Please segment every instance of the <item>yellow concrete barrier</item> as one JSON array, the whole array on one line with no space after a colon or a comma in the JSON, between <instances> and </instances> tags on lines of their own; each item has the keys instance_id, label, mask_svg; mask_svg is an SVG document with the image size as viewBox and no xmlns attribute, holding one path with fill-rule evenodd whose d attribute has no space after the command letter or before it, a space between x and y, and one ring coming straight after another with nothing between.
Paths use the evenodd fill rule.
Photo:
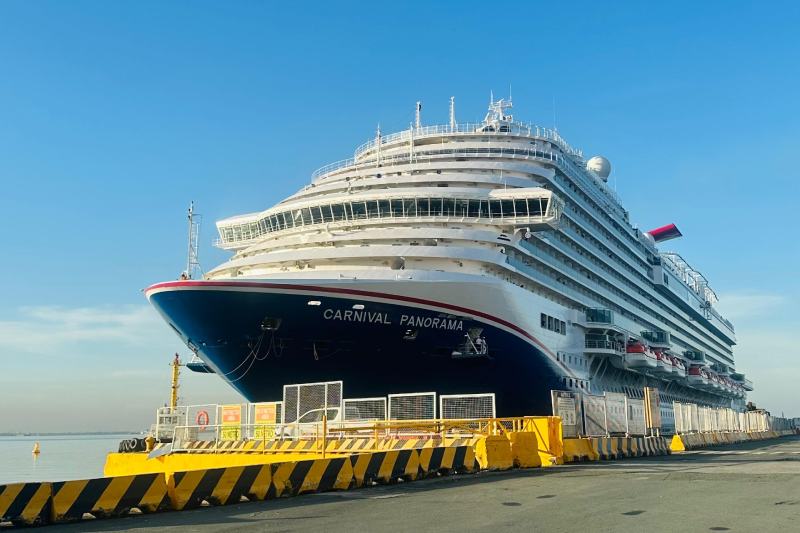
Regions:
<instances>
[{"instance_id":1,"label":"yellow concrete barrier","mask_svg":"<svg viewBox=\"0 0 800 533\"><path fill-rule=\"evenodd\" d=\"M542 465L538 450L538 444L535 433L531 432L511 432L506 435L510 441L512 461L515 468L524 468L537 467Z\"/></svg>"},{"instance_id":2,"label":"yellow concrete barrier","mask_svg":"<svg viewBox=\"0 0 800 533\"><path fill-rule=\"evenodd\" d=\"M474 472L480 469L474 446L457 446L459 447L433 448L424 448L417 450L419 455L419 466L421 475L426 476L431 476L439 474L464 473Z\"/></svg>"},{"instance_id":3,"label":"yellow concrete barrier","mask_svg":"<svg viewBox=\"0 0 800 533\"><path fill-rule=\"evenodd\" d=\"M51 498L51 483L14 483L12 484L0 485L0 521L6 521L11 522L15 525L42 525L49 522L49 518Z\"/></svg>"},{"instance_id":4,"label":"yellow concrete barrier","mask_svg":"<svg viewBox=\"0 0 800 533\"><path fill-rule=\"evenodd\" d=\"M354 477L353 465L350 458L340 457L328 459L321 459L283 463L273 466L272 485L268 497L276 497L293 496L305 493L348 489L353 485Z\"/></svg>"},{"instance_id":5,"label":"yellow concrete barrier","mask_svg":"<svg viewBox=\"0 0 800 533\"><path fill-rule=\"evenodd\" d=\"M179 510L200 507L204 502L215 505L222 505L241 502L243 496L250 500L259 500L265 498L272 483L272 465L251 465L212 469L167 473L166 480L170 503L173 510Z\"/></svg>"},{"instance_id":6,"label":"yellow concrete barrier","mask_svg":"<svg viewBox=\"0 0 800 533\"><path fill-rule=\"evenodd\" d=\"M566 438L563 442L563 461L568 462L593 461L599 460L599 457L593 448L591 439L583 438Z\"/></svg>"},{"instance_id":7,"label":"yellow concrete barrier","mask_svg":"<svg viewBox=\"0 0 800 533\"><path fill-rule=\"evenodd\" d=\"M62 522L82 519L85 514L90 514L96 518L116 516L127 514L131 509L135 508L142 512L153 512L166 509L168 505L166 481L162 474L152 473L130 476L110 477L52 483L51 522Z\"/></svg>"},{"instance_id":8,"label":"yellow concrete barrier","mask_svg":"<svg viewBox=\"0 0 800 533\"><path fill-rule=\"evenodd\" d=\"M195 470L222 468L234 466L245 466L269 464L283 462L322 458L322 455L286 452L282 454L238 453L214 454L210 453L186 453L166 455L148 460L148 453L108 453L103 473L106 477L138 474L143 473L162 473ZM344 454L331 454L342 456Z\"/></svg>"},{"instance_id":9,"label":"yellow concrete barrier","mask_svg":"<svg viewBox=\"0 0 800 533\"><path fill-rule=\"evenodd\" d=\"M498 470L505 470L513 467L513 461L510 442L505 436L499 435L489 435L480 438L475 445L475 454L481 469Z\"/></svg>"}]
</instances>

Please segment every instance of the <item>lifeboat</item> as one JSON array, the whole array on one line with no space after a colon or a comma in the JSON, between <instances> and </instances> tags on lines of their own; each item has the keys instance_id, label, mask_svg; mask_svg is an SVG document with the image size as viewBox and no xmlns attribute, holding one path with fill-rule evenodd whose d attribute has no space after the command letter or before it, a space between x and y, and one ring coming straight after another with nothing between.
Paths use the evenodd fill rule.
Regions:
<instances>
[{"instance_id":1,"label":"lifeboat","mask_svg":"<svg viewBox=\"0 0 800 533\"><path fill-rule=\"evenodd\" d=\"M628 344L626 348L626 366L636 368L646 368L653 369L658 366L658 360L652 350L641 342L639 341L635 341Z\"/></svg>"},{"instance_id":2,"label":"lifeboat","mask_svg":"<svg viewBox=\"0 0 800 533\"><path fill-rule=\"evenodd\" d=\"M693 385L703 387L708 385L709 381L707 372L703 370L700 366L692 365L688 370L687 375L689 383Z\"/></svg>"},{"instance_id":3,"label":"lifeboat","mask_svg":"<svg viewBox=\"0 0 800 533\"><path fill-rule=\"evenodd\" d=\"M678 370L677 366L676 359L673 355L665 354L666 360L667 358L668 368L672 374L677 376Z\"/></svg>"},{"instance_id":4,"label":"lifeboat","mask_svg":"<svg viewBox=\"0 0 800 533\"><path fill-rule=\"evenodd\" d=\"M656 366L655 371L661 373L671 373L672 365L668 357L661 349L657 349L653 349L653 353L655 356L656 362Z\"/></svg>"}]
</instances>

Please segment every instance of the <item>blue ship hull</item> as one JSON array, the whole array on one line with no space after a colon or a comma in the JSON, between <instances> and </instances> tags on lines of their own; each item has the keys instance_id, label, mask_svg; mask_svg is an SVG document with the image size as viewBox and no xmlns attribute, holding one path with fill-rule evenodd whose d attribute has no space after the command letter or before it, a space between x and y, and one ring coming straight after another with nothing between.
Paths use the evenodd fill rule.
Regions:
<instances>
[{"instance_id":1,"label":"blue ship hull","mask_svg":"<svg viewBox=\"0 0 800 533\"><path fill-rule=\"evenodd\" d=\"M410 302L367 301L330 293L311 295L291 289L269 292L239 288L235 290L184 287L179 290L153 291L149 300L179 335L220 376L251 402L281 399L284 384L342 380L347 398L382 396L393 393L432 392L443 394L495 393L498 416L542 415L551 413L550 390L560 388L560 374L538 346L503 327L448 309L427 309ZM486 355L469 355L462 351L469 328L481 328L489 347Z\"/></svg>"}]
</instances>

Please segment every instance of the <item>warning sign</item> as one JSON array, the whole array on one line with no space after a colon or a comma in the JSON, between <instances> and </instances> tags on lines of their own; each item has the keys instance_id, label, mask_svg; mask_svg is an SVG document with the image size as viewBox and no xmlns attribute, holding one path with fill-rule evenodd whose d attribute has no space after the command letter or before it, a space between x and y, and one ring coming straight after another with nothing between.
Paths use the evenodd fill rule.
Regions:
<instances>
[{"instance_id":1,"label":"warning sign","mask_svg":"<svg viewBox=\"0 0 800 533\"><path fill-rule=\"evenodd\" d=\"M220 440L239 440L241 437L241 423L242 411L240 403L233 405L221 405L221 429Z\"/></svg>"},{"instance_id":2,"label":"warning sign","mask_svg":"<svg viewBox=\"0 0 800 533\"><path fill-rule=\"evenodd\" d=\"M262 403L254 405L254 423L256 424L255 431L255 438L260 439L267 439L272 438L275 434L274 424L277 422L277 403Z\"/></svg>"},{"instance_id":3,"label":"warning sign","mask_svg":"<svg viewBox=\"0 0 800 533\"><path fill-rule=\"evenodd\" d=\"M575 402L574 398L558 397L558 412L562 419L562 424L572 426L577 423L577 419L575 409Z\"/></svg>"},{"instance_id":4,"label":"warning sign","mask_svg":"<svg viewBox=\"0 0 800 533\"><path fill-rule=\"evenodd\" d=\"M562 426L563 436L568 437L576 437L581 433L583 424L582 417L582 407L579 394L569 391L551 391L551 395L553 415L561 418Z\"/></svg>"}]
</instances>

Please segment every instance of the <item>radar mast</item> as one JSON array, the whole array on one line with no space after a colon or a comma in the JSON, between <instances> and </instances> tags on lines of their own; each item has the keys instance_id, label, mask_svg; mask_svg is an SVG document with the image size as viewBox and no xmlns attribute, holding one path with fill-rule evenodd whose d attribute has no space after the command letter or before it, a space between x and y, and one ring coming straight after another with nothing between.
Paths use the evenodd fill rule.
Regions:
<instances>
[{"instance_id":1,"label":"radar mast","mask_svg":"<svg viewBox=\"0 0 800 533\"><path fill-rule=\"evenodd\" d=\"M198 254L199 252L198 248L199 230L202 216L194 212L194 202L191 201L188 211L188 248L186 269L181 277L184 279L194 279L197 274L202 275L202 271L200 266Z\"/></svg>"}]
</instances>

